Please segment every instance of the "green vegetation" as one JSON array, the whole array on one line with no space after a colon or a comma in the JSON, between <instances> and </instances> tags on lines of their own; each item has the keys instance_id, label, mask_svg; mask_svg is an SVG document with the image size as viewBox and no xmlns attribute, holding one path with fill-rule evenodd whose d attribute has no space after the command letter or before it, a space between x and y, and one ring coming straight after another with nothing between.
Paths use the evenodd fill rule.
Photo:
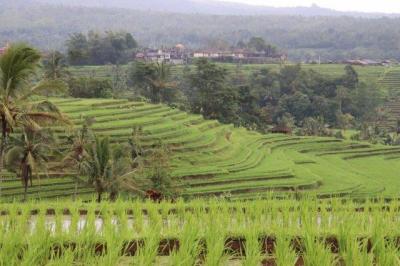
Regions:
<instances>
[{"instance_id":1,"label":"green vegetation","mask_svg":"<svg viewBox=\"0 0 400 266\"><path fill-rule=\"evenodd\" d=\"M2 182L11 189L1 195L4 200L25 198L27 194L33 198L61 197L73 195L78 198L81 193L86 197L92 186L97 193L99 202L105 192L112 201L120 194L124 197L144 196L146 190L155 188L166 195L179 190L179 196L187 198L215 196L225 196L234 199L252 199L265 196L272 191L282 194L293 194L298 197L310 191L321 197L336 195L357 198L383 196L390 198L397 197L399 148L380 145L374 145L348 140L342 140L342 134L337 134L337 138L315 136L326 135L325 121L337 123L344 132L353 122L353 117L359 121L373 112L377 100L373 90L358 82L359 77L352 67L346 67L344 75L332 80L296 65L283 67L279 72L260 70L248 85L237 85L238 91L233 89L227 79L226 70L205 60L199 60L194 71L185 74L190 90L183 91L189 102L188 106L194 112L202 115L194 115L160 104L151 104L120 99L88 99L47 97L43 104L42 98L27 98L23 104L16 107L10 99L14 97L19 101L17 94L5 95L5 102L14 115L8 117L7 109L3 109L5 138L3 142L9 151L8 169L16 173L24 182L26 188L18 190L14 176L4 172ZM143 86L149 88L155 102L163 99L163 92L171 81L169 71L163 64L154 68L143 65L139 73L145 73ZM266 126L269 120L285 127L302 126L300 135L314 135L310 137L274 134L262 134L229 124L221 124L214 120L204 120L204 117L253 128L253 124ZM29 95L38 88L55 88L64 69L58 60L53 60L53 67L46 67L52 74L28 91ZM11 47L1 59L3 69L11 69L17 62L9 61L11 53L24 55L23 51L35 51L28 47L18 45ZM4 70L3 80L12 80L3 83L24 95L22 87ZM19 77L28 79L37 69L38 56L33 56L33 61ZM71 178L64 182L58 190L50 190L55 183L48 179L53 176ZM77 129L72 129L56 123L49 125L48 121L62 121L72 123ZM45 135L44 126L52 130L51 138ZM10 136L16 140L11 146L7 141ZM319 106L315 104L317 98L325 104ZM33 187L33 178L38 180L38 187ZM33 112L33 107L40 109L38 113ZM32 190L27 189L29 179ZM23 59L19 69L24 69ZM23 138L17 137L23 131ZM265 103L257 103L263 98Z\"/></svg>"},{"instance_id":2,"label":"green vegetation","mask_svg":"<svg viewBox=\"0 0 400 266\"><path fill-rule=\"evenodd\" d=\"M92 65L103 65L109 63L115 64L118 63L127 63L133 55L133 50L137 47L137 43L130 33L122 32L115 32L109 31L104 34L100 34L96 32L90 31L87 36L81 33L76 33L70 36L70 38L67 42L68 52L67 50L68 60L71 65L83 65L87 64Z\"/></svg>"},{"instance_id":3,"label":"green vegetation","mask_svg":"<svg viewBox=\"0 0 400 266\"><path fill-rule=\"evenodd\" d=\"M350 200L334 199L327 201L320 201L313 197L306 197L300 200L290 199L277 199L271 194L266 200L228 202L223 200L197 200L189 202L179 201L175 203L163 202L158 204L140 201L118 201L114 203L85 203L68 201L27 203L23 205L15 204L0 204L0 245L0 263L6 265L175 265L258 265L262 263L270 265L335 265L339 262L348 265L366 266L373 265L398 265L400 256L398 238L399 233L398 220L398 201L387 203L381 200L356 203Z\"/></svg>"},{"instance_id":4,"label":"green vegetation","mask_svg":"<svg viewBox=\"0 0 400 266\"><path fill-rule=\"evenodd\" d=\"M397 174L400 169L400 149L381 145L373 145L363 142L317 137L304 137L275 134L264 135L228 125L222 125L215 121L207 121L198 116L189 114L161 105L154 105L141 102L131 102L127 100L93 99L52 99L51 99L78 127L91 117L95 121L91 128L99 136L109 137L112 143L127 143L131 136L133 127L142 127L143 132L140 136L141 144L145 149L158 143L161 138L172 152L170 164L173 178L180 180L177 187L185 197L201 197L215 195L224 195L233 199L254 198L262 197L273 191L284 193L302 194L304 192L313 192L321 196L337 195L355 197L375 196L398 197L397 188L399 184ZM67 138L63 128L55 127L56 133L60 140ZM149 187L147 178L139 181L145 187ZM69 189L72 195L74 182L70 182ZM44 191L39 196L46 198L48 193Z\"/></svg>"},{"instance_id":5,"label":"green vegetation","mask_svg":"<svg viewBox=\"0 0 400 266\"><path fill-rule=\"evenodd\" d=\"M108 65L102 66L82 66L70 67L71 74L77 77L90 76L103 79L111 79L113 71L112 70L113 66ZM223 66L227 71L230 77L231 76L235 75L239 70L249 77L253 73L265 68L269 68L273 70L278 70L281 66L278 64L251 64L239 65L228 63L220 63L217 65ZM358 66L354 66L354 67L358 74L361 81L379 84L385 75L388 68L380 66L368 66L364 67ZM310 69L332 78L338 78L344 74L344 65L340 64L302 64L303 69ZM182 76L185 66L172 66L171 71L173 76ZM400 68L395 67L389 69L394 71ZM124 70L128 68L128 66L124 66ZM194 66L189 66L190 68L194 68Z\"/></svg>"}]
</instances>

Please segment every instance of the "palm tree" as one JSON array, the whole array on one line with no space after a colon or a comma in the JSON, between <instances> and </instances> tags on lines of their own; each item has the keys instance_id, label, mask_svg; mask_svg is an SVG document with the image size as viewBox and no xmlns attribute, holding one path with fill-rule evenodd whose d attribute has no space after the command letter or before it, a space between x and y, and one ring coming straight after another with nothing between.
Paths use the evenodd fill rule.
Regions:
<instances>
[{"instance_id":1,"label":"palm tree","mask_svg":"<svg viewBox=\"0 0 400 266\"><path fill-rule=\"evenodd\" d=\"M65 63L65 59L64 57L61 53L57 51L52 51L43 62L44 70L44 78L46 79L50 79L55 80L62 79L68 76L69 74L70 73L66 70L67 64Z\"/></svg>"},{"instance_id":2,"label":"palm tree","mask_svg":"<svg viewBox=\"0 0 400 266\"><path fill-rule=\"evenodd\" d=\"M103 138L95 137L95 141L88 150L88 155L82 165L82 170L88 177L88 181L95 189L97 193L97 201L101 202L103 193L109 193L110 200L115 200L119 192L120 186L124 179L133 174L134 171L130 172L130 165L127 159L120 153L114 153L112 152L110 143L108 138Z\"/></svg>"},{"instance_id":3,"label":"palm tree","mask_svg":"<svg viewBox=\"0 0 400 266\"><path fill-rule=\"evenodd\" d=\"M82 166L85 161L89 155L88 148L91 138L91 134L89 128L89 124L85 123L82 128L77 130L74 134L68 138L68 144L70 144L70 147L66 155L63 160L63 166L72 166L77 168L77 177L75 180L75 187L74 198L76 199L77 194L77 190L79 179L79 177L82 173Z\"/></svg>"},{"instance_id":4,"label":"palm tree","mask_svg":"<svg viewBox=\"0 0 400 266\"><path fill-rule=\"evenodd\" d=\"M175 86L177 86L175 82L169 82L171 74L170 66L163 62L161 63L157 63L154 68L154 71L147 79L150 85L151 93L151 99L153 103L159 103L161 100L161 92L165 90L166 89L172 89L177 87Z\"/></svg>"},{"instance_id":5,"label":"palm tree","mask_svg":"<svg viewBox=\"0 0 400 266\"><path fill-rule=\"evenodd\" d=\"M33 130L40 130L40 125L47 122L54 122L56 121L69 122L54 105L47 101L34 103L29 100L30 96L41 93L44 91L64 89L65 87L63 82L56 80L42 80L35 84L30 83L39 66L41 56L38 51L24 44L16 44L9 47L5 53L0 58L0 115L1 133L0 156L0 172L3 167L3 162L4 152L9 135L15 127L27 127Z\"/></svg>"},{"instance_id":6,"label":"palm tree","mask_svg":"<svg viewBox=\"0 0 400 266\"><path fill-rule=\"evenodd\" d=\"M6 160L7 162L7 166L13 169L19 169L22 183L24 187L24 200L25 202L28 186L28 182L32 187L32 177L35 172L39 179L38 170L44 168L47 172L47 166L48 158L52 153L52 149L51 144L54 140L47 130L33 131L28 128L24 128L22 135L19 138L11 137L11 148L7 152Z\"/></svg>"},{"instance_id":7,"label":"palm tree","mask_svg":"<svg viewBox=\"0 0 400 266\"><path fill-rule=\"evenodd\" d=\"M128 141L128 142L130 149L130 155L132 162L132 168L137 168L141 166L142 157L144 153L144 150L142 146L141 141L140 139L143 134L143 129L140 127L134 127L132 131L131 137Z\"/></svg>"}]
</instances>

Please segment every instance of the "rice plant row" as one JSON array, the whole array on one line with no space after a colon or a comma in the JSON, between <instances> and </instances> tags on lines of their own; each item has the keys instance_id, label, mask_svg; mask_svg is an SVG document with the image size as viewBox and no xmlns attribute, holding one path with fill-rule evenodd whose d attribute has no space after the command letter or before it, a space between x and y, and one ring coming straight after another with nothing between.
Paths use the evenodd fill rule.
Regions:
<instances>
[{"instance_id":1,"label":"rice plant row","mask_svg":"<svg viewBox=\"0 0 400 266\"><path fill-rule=\"evenodd\" d=\"M68 201L58 202L29 202L25 204L0 204L0 265L7 265L210 265L324 265L399 265L400 253L399 201L388 202L381 200L358 202L348 199L332 199L322 201L311 195L299 200L292 198L278 199L277 194L271 194L265 200L243 201L232 202L220 199L152 203L139 201L118 201L114 203L84 203Z\"/></svg>"}]
</instances>

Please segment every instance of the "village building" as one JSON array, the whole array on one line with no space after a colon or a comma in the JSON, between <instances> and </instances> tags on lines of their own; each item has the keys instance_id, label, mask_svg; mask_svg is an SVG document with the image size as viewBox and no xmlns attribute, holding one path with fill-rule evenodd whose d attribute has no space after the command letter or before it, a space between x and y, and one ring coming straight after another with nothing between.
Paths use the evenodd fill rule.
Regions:
<instances>
[{"instance_id":1,"label":"village building","mask_svg":"<svg viewBox=\"0 0 400 266\"><path fill-rule=\"evenodd\" d=\"M136 53L135 58L136 60L140 61L158 63L168 63L176 65L183 64L186 62L188 57L186 51L185 47L181 44L177 44L175 47L167 49L146 49L143 51Z\"/></svg>"},{"instance_id":2,"label":"village building","mask_svg":"<svg viewBox=\"0 0 400 266\"><path fill-rule=\"evenodd\" d=\"M358 59L354 60L346 60L342 62L345 64L360 66L387 66L391 64L391 61L389 60L378 61L367 59Z\"/></svg>"},{"instance_id":3,"label":"village building","mask_svg":"<svg viewBox=\"0 0 400 266\"><path fill-rule=\"evenodd\" d=\"M210 49L191 51L185 48L183 44L178 44L172 48L150 49L145 49L135 54L135 59L139 61L148 62L168 63L178 65L192 62L194 60L201 58L205 58L217 62L235 63L252 64L279 63L287 60L287 54L282 54L270 55L265 52L258 52L241 49L235 49L222 51L218 50Z\"/></svg>"},{"instance_id":4,"label":"village building","mask_svg":"<svg viewBox=\"0 0 400 266\"><path fill-rule=\"evenodd\" d=\"M4 54L7 49L8 49L9 45L8 43L5 47L0 47L0 55Z\"/></svg>"},{"instance_id":5,"label":"village building","mask_svg":"<svg viewBox=\"0 0 400 266\"><path fill-rule=\"evenodd\" d=\"M264 52L255 52L242 49L233 49L235 50L227 51L204 50L200 50L193 52L191 57L194 59L199 58L206 58L214 61L223 62L253 64L276 63L287 60L287 56L284 54L279 54L272 56Z\"/></svg>"}]
</instances>

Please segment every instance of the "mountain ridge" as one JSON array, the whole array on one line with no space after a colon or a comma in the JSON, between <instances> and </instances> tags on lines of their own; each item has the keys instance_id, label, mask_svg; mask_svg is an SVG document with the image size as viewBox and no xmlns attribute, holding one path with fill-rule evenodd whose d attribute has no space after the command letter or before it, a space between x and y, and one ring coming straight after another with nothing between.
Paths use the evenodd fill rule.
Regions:
<instances>
[{"instance_id":1,"label":"mountain ridge","mask_svg":"<svg viewBox=\"0 0 400 266\"><path fill-rule=\"evenodd\" d=\"M148 0L144 1L140 0L115 0L111 1L105 0L28 0L31 2L36 3L56 5L92 7L111 8L118 8L138 10L147 10L167 12L196 14L197 13L203 14L226 15L286 15L309 16L342 16L365 17L398 17L400 14L396 14L359 12L352 12L338 11L333 9L320 7L314 4L312 6L284 7L276 7L253 5L223 1L207 0Z\"/></svg>"}]
</instances>

